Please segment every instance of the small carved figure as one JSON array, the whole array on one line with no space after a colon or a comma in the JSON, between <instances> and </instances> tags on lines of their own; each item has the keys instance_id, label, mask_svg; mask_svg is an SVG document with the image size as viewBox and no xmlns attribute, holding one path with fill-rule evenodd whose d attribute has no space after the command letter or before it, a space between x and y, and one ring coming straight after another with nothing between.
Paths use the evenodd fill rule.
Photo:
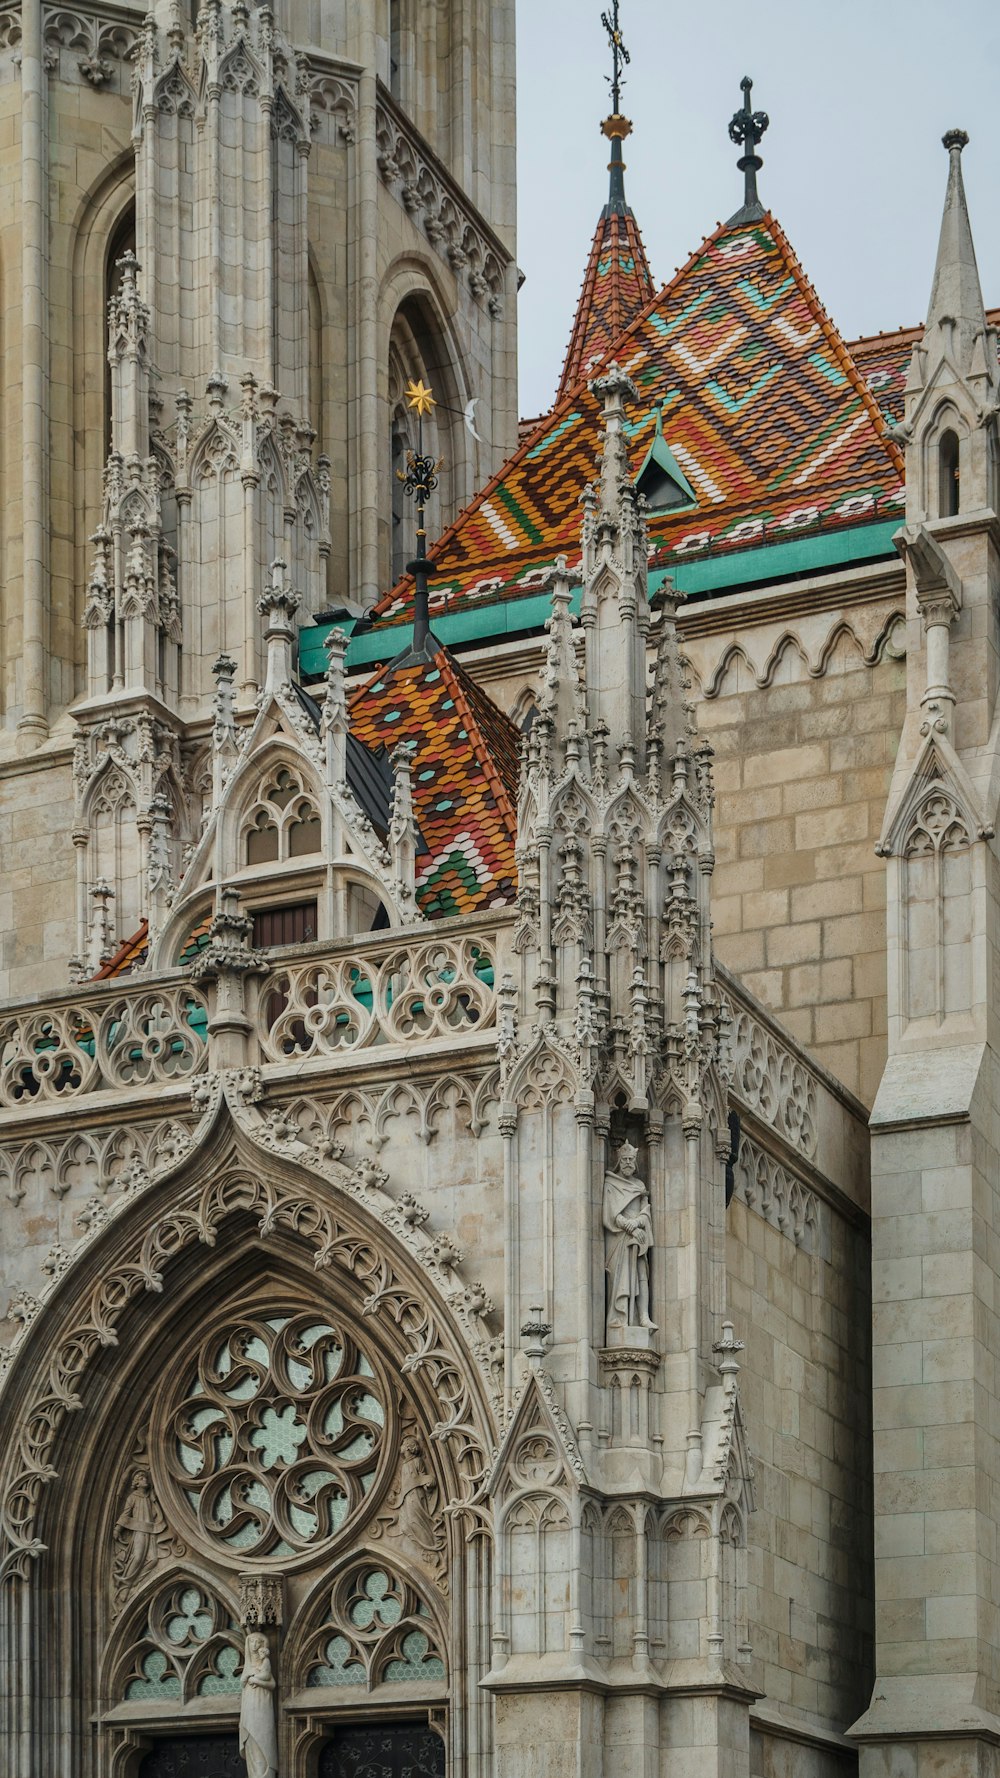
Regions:
<instances>
[{"instance_id":1,"label":"small carved figure","mask_svg":"<svg viewBox=\"0 0 1000 1778\"><path fill-rule=\"evenodd\" d=\"M243 1674L241 1680L241 1698L239 1732L239 1750L246 1764L248 1778L277 1778L278 1770L277 1736L274 1693L275 1689L267 1637L262 1632L252 1631L246 1637Z\"/></svg>"},{"instance_id":2,"label":"small carved figure","mask_svg":"<svg viewBox=\"0 0 1000 1778\"><path fill-rule=\"evenodd\" d=\"M121 1600L147 1570L154 1566L158 1558L161 1538L167 1533L166 1521L153 1492L149 1472L138 1467L133 1473L121 1510L115 1522L114 1541L113 1578L115 1594Z\"/></svg>"},{"instance_id":3,"label":"small carved figure","mask_svg":"<svg viewBox=\"0 0 1000 1778\"><path fill-rule=\"evenodd\" d=\"M649 1258L653 1238L650 1199L646 1186L636 1173L637 1149L627 1141L618 1150L616 1167L608 1170L604 1181L602 1219L607 1235L605 1264L609 1279L607 1318L607 1336L610 1343L629 1328L655 1330L655 1324L650 1317Z\"/></svg>"},{"instance_id":4,"label":"small carved figure","mask_svg":"<svg viewBox=\"0 0 1000 1778\"><path fill-rule=\"evenodd\" d=\"M377 1520L374 1535L400 1539L414 1558L427 1568L435 1582L443 1581L445 1569L445 1541L440 1519L435 1516L437 1491L435 1479L426 1464L420 1441L413 1430L405 1430L401 1439L399 1465L387 1503L387 1509Z\"/></svg>"}]
</instances>

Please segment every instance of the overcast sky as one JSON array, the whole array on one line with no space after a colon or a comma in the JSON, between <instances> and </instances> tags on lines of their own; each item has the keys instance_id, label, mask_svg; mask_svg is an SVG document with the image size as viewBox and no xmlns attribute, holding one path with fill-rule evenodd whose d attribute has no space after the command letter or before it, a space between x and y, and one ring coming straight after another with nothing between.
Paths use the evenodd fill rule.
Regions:
<instances>
[{"instance_id":1,"label":"overcast sky","mask_svg":"<svg viewBox=\"0 0 1000 1778\"><path fill-rule=\"evenodd\" d=\"M632 58L622 104L636 129L626 146L626 191L639 222L655 282L664 283L709 231L742 203L742 179L727 132L745 73L754 79L752 102L772 120L761 147L760 195L779 219L826 308L847 339L922 320L931 280L948 165L940 135L956 125L970 134L963 165L986 303L1000 306L1000 5L997 0L707 0L621 0L622 27ZM520 296L520 406L525 416L548 409L558 380L592 234L607 191L607 146L598 125L611 108L605 79L611 60L600 20L603 0L518 0L519 262L527 278Z\"/></svg>"}]
</instances>

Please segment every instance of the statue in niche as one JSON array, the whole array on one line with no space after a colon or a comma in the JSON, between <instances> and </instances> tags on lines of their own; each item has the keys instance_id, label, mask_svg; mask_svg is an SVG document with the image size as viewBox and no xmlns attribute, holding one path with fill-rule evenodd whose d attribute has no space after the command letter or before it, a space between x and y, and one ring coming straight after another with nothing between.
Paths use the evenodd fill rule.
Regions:
<instances>
[{"instance_id":1,"label":"statue in niche","mask_svg":"<svg viewBox=\"0 0 1000 1778\"><path fill-rule=\"evenodd\" d=\"M132 1472L121 1508L115 1521L112 1581L116 1607L120 1608L145 1574L154 1567L161 1556L183 1552L183 1547L170 1537L166 1520L156 1498L148 1468L138 1465Z\"/></svg>"},{"instance_id":2,"label":"statue in niche","mask_svg":"<svg viewBox=\"0 0 1000 1778\"><path fill-rule=\"evenodd\" d=\"M445 1571L445 1539L440 1519L436 1514L437 1483L425 1461L420 1441L411 1424L402 1431L398 1471L387 1500L388 1510L378 1517L374 1537L398 1538L412 1556L428 1571L435 1582L441 1585Z\"/></svg>"},{"instance_id":3,"label":"statue in niche","mask_svg":"<svg viewBox=\"0 0 1000 1778\"><path fill-rule=\"evenodd\" d=\"M246 1764L248 1778L278 1778L278 1758L275 1704L275 1688L267 1636L259 1631L250 1631L246 1637L241 1689L239 1728L239 1751Z\"/></svg>"},{"instance_id":4,"label":"statue in niche","mask_svg":"<svg viewBox=\"0 0 1000 1778\"><path fill-rule=\"evenodd\" d=\"M609 1281L606 1336L608 1344L621 1344L629 1330L656 1330L650 1315L649 1259L653 1239L650 1200L646 1186L636 1173L638 1150L626 1140L618 1149L615 1166L606 1173L603 1192L602 1219L606 1234L605 1263Z\"/></svg>"}]
</instances>

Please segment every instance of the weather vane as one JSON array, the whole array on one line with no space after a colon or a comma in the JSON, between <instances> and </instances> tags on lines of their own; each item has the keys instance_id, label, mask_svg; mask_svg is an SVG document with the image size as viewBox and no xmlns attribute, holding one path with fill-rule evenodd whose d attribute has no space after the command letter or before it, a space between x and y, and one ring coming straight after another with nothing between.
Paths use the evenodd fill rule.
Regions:
<instances>
[{"instance_id":1,"label":"weather vane","mask_svg":"<svg viewBox=\"0 0 1000 1778\"><path fill-rule=\"evenodd\" d=\"M438 471L442 466L441 461L425 451L423 437L423 418L431 415L436 404L431 389L421 380L408 383L406 391L407 406L416 413L418 433L416 449L407 450L405 469L396 472L405 495L415 500L417 519L417 544L416 557L406 565L415 580L413 650L418 653L423 647L429 630L429 608L428 579L435 566L427 556L425 513L430 496L438 485Z\"/></svg>"},{"instance_id":2,"label":"weather vane","mask_svg":"<svg viewBox=\"0 0 1000 1778\"><path fill-rule=\"evenodd\" d=\"M619 0L613 0L610 17L608 12L602 13L602 22L607 33L613 56L613 75L607 78L612 89L613 110L616 115L621 112L621 88L624 83L622 75L622 68L630 64L630 54L624 42L620 26L619 11Z\"/></svg>"},{"instance_id":3,"label":"weather vane","mask_svg":"<svg viewBox=\"0 0 1000 1778\"><path fill-rule=\"evenodd\" d=\"M769 117L765 111L751 111L750 99L752 80L747 75L740 83L744 98L742 108L733 115L729 125L729 135L734 144L743 147L744 151L737 164L745 176L744 211L737 214L749 220L755 212L757 216L762 214L757 191L756 176L763 163L756 150L769 125Z\"/></svg>"}]
</instances>

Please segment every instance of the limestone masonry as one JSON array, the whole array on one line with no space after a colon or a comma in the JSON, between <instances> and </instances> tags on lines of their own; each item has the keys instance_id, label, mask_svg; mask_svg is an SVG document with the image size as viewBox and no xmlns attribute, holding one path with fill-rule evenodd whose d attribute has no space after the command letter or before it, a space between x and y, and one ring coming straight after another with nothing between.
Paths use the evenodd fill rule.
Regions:
<instances>
[{"instance_id":1,"label":"limestone masonry","mask_svg":"<svg viewBox=\"0 0 1000 1778\"><path fill-rule=\"evenodd\" d=\"M1000 371L977 274L956 129L925 327L845 343L756 188L767 119L744 90L733 124L744 203L660 289L626 196L617 4L608 201L599 216L553 410L517 427L513 0L173 0L65 8L0 4L0 859L0 1773L19 1778L990 1778L1000 1776Z\"/></svg>"}]
</instances>

